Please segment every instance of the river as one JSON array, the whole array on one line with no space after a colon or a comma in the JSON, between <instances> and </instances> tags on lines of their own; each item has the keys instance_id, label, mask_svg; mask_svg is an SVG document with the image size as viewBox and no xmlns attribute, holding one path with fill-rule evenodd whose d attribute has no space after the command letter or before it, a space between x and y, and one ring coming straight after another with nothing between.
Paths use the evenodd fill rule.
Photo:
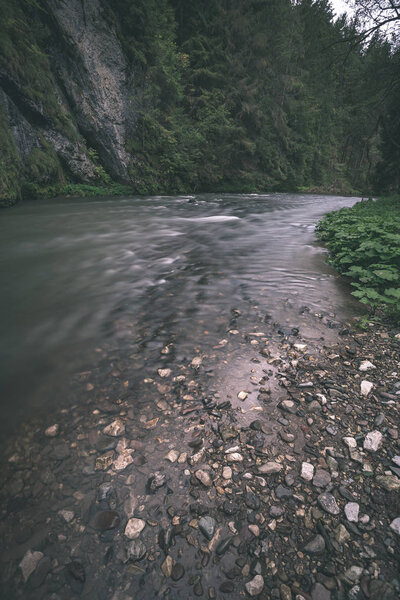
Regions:
<instances>
[{"instance_id":1,"label":"river","mask_svg":"<svg viewBox=\"0 0 400 600\"><path fill-rule=\"evenodd\" d=\"M1 394L3 399L2 430L9 432L20 420L55 406L60 407L71 401L70 377L73 372L92 368L103 349L134 354L137 372L153 372L161 349L173 342L175 359L182 360L196 349L203 353L225 335L236 316L255 322L269 320L296 327L301 321L302 307L325 318L350 317L358 306L349 294L348 285L325 263L326 253L315 240L315 224L325 212L353 205L357 199L332 196L281 194L202 194L189 196L74 198L24 203L0 214L0 312L1 318L0 359ZM303 322L309 336L319 336L317 322Z\"/></svg>"}]
</instances>

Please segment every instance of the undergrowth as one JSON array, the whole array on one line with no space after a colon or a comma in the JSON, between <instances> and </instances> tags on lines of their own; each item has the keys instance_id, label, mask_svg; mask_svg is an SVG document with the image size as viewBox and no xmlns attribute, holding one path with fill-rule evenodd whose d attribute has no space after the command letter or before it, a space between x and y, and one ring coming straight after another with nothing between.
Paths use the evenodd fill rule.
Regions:
<instances>
[{"instance_id":1,"label":"undergrowth","mask_svg":"<svg viewBox=\"0 0 400 600\"><path fill-rule=\"evenodd\" d=\"M346 208L327 214L317 225L317 237L325 243L330 252L329 262L342 274L352 279L351 284L355 289L352 294L371 309L372 314L382 309L396 321L400 323L400 196L375 200L360 201L351 208Z\"/></svg>"}]
</instances>

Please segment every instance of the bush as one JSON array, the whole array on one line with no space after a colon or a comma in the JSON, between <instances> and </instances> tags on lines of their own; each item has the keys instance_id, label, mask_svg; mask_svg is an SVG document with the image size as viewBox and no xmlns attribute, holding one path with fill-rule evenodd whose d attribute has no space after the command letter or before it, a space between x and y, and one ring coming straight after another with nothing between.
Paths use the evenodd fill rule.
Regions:
<instances>
[{"instance_id":1,"label":"bush","mask_svg":"<svg viewBox=\"0 0 400 600\"><path fill-rule=\"evenodd\" d=\"M356 288L352 294L374 311L378 308L382 308L395 319L400 321L400 197L382 199L375 201L371 199L359 202L351 208L345 208L328 214L317 224L317 235L326 245L330 252L330 262L339 272L352 279L351 285Z\"/></svg>"}]
</instances>

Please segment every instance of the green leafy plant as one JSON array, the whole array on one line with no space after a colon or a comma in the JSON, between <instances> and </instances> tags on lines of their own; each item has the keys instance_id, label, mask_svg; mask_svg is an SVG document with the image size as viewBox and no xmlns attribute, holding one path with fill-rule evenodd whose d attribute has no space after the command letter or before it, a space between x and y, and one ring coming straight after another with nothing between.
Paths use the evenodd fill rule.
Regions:
<instances>
[{"instance_id":1,"label":"green leafy plant","mask_svg":"<svg viewBox=\"0 0 400 600\"><path fill-rule=\"evenodd\" d=\"M317 234L320 240L324 242L330 251L330 262L338 271L352 280L351 285L356 289L351 293L362 303L370 307L372 311L382 309L396 319L400 321L400 197L382 199L375 201L371 199L357 203L351 208L346 208L327 214L317 226Z\"/></svg>"}]
</instances>

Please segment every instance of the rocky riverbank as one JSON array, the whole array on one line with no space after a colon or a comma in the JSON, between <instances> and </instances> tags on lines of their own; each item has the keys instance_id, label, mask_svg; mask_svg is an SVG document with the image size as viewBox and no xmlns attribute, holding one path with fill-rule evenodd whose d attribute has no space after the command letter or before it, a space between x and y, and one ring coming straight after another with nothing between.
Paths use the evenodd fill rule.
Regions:
<instances>
[{"instance_id":1,"label":"rocky riverbank","mask_svg":"<svg viewBox=\"0 0 400 600\"><path fill-rule=\"evenodd\" d=\"M313 341L300 335L298 329L267 323L248 331L235 324L209 353L196 353L186 361L175 361L173 344L162 348L153 379L131 380L132 357L103 353L96 368L76 375L73 384L77 404L22 426L16 438L7 440L1 471L2 598L69 600L77 598L127 600L254 597L264 600L394 600L400 597L400 453L399 430L400 386L400 336L397 330L375 326L364 332L351 325L341 325L333 342ZM246 364L234 352L239 346L246 349Z\"/></svg>"}]
</instances>

